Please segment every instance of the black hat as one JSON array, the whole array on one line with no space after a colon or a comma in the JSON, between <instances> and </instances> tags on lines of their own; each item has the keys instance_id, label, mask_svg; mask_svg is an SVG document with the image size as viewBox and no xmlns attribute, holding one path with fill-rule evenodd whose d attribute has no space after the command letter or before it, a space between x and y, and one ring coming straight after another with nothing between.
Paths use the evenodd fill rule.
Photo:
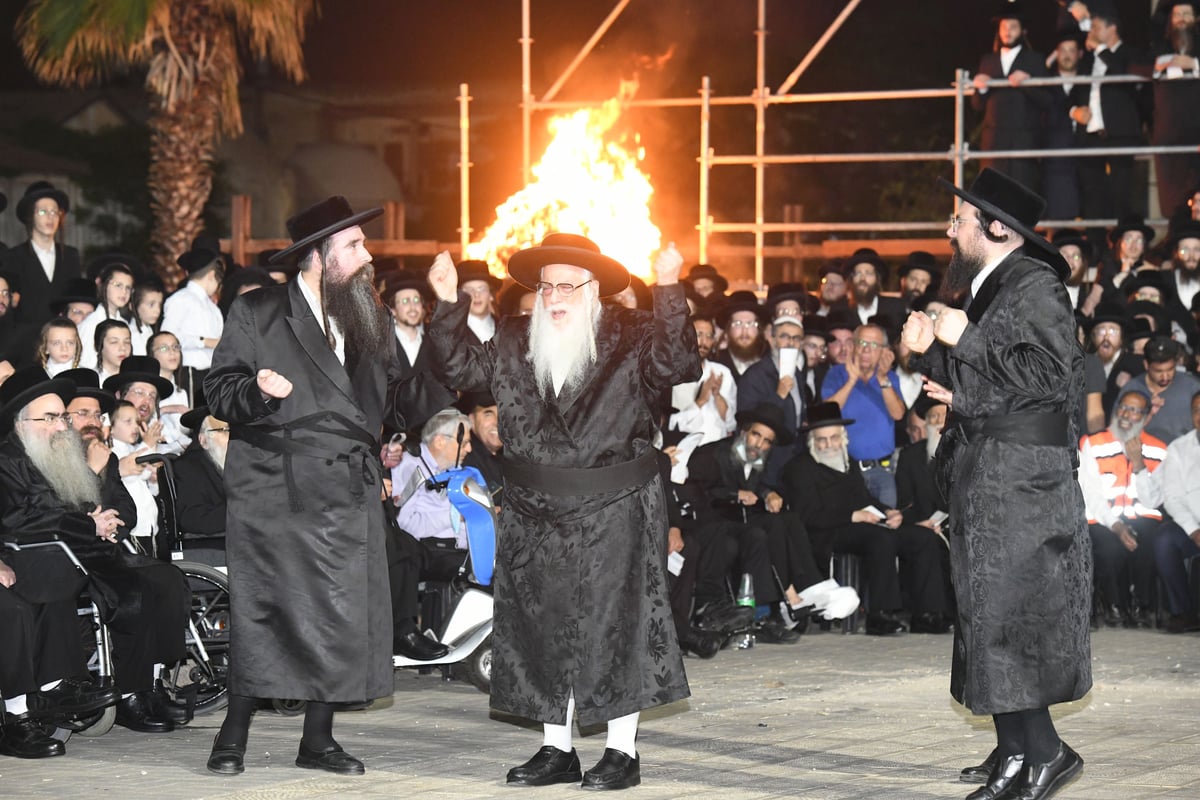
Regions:
<instances>
[{"instance_id":1,"label":"black hat","mask_svg":"<svg viewBox=\"0 0 1200 800\"><path fill-rule=\"evenodd\" d=\"M876 270L877 282L881 285L886 282L888 275L888 266L876 250L869 248L861 248L852 253L843 263L842 275L849 282L855 267L861 263L871 263Z\"/></svg>"},{"instance_id":2,"label":"black hat","mask_svg":"<svg viewBox=\"0 0 1200 800\"><path fill-rule=\"evenodd\" d=\"M458 283L460 287L468 281L477 280L485 280L494 294L503 283L502 279L492 275L487 262L480 260L462 260L456 266L458 277Z\"/></svg>"},{"instance_id":3,"label":"black hat","mask_svg":"<svg viewBox=\"0 0 1200 800\"><path fill-rule=\"evenodd\" d=\"M844 263L843 259L833 259L822 264L818 269L817 277L822 278L831 273L841 276Z\"/></svg>"},{"instance_id":4,"label":"black hat","mask_svg":"<svg viewBox=\"0 0 1200 800\"><path fill-rule=\"evenodd\" d=\"M268 269L278 269L279 266L272 261L273 257L281 251L279 248L270 248L258 252L256 256L256 265Z\"/></svg>"},{"instance_id":5,"label":"black hat","mask_svg":"<svg viewBox=\"0 0 1200 800\"><path fill-rule=\"evenodd\" d=\"M522 298L526 295L535 294L533 290L518 283L514 282L501 291L498 297L498 311L501 316L515 316L519 314L519 305Z\"/></svg>"},{"instance_id":6,"label":"black hat","mask_svg":"<svg viewBox=\"0 0 1200 800\"><path fill-rule=\"evenodd\" d=\"M1032 253L1027 249L1027 255L1038 256L1055 270L1061 280L1070 275L1069 267L1057 248L1033 230L1046 206L1044 198L1010 177L991 168L983 168L968 190L960 189L939 176L938 184L949 189L956 195L1014 230L1024 238L1026 246L1036 251Z\"/></svg>"},{"instance_id":7,"label":"black hat","mask_svg":"<svg viewBox=\"0 0 1200 800\"><path fill-rule=\"evenodd\" d=\"M1143 269L1122 282L1120 288L1125 297L1131 300L1138 291L1143 288L1153 288L1158 290L1163 304L1168 300L1168 290L1161 271L1151 269Z\"/></svg>"},{"instance_id":8,"label":"black hat","mask_svg":"<svg viewBox=\"0 0 1200 800\"><path fill-rule=\"evenodd\" d=\"M239 290L247 286L267 287L276 285L275 281L264 267L257 266L244 266L233 271L230 275L226 276L222 290L232 296L237 296Z\"/></svg>"},{"instance_id":9,"label":"black hat","mask_svg":"<svg viewBox=\"0 0 1200 800\"><path fill-rule=\"evenodd\" d=\"M1108 236L1110 245L1115 248L1125 233L1131 231L1139 231L1143 233L1147 250L1156 235L1154 229L1145 224L1144 218L1136 214L1127 214L1120 217L1116 226L1110 231Z\"/></svg>"},{"instance_id":10,"label":"black hat","mask_svg":"<svg viewBox=\"0 0 1200 800\"><path fill-rule=\"evenodd\" d=\"M1129 336L1129 340L1130 344L1141 339L1149 339L1157 334L1149 320L1144 317L1139 316L1131 319L1130 322L1132 329Z\"/></svg>"},{"instance_id":11,"label":"black hat","mask_svg":"<svg viewBox=\"0 0 1200 800\"><path fill-rule=\"evenodd\" d=\"M85 272L88 279L94 284L98 279L104 270L111 266L118 265L124 266L133 276L136 281L141 280L146 272L144 265L137 257L125 252L113 250L100 254L88 262Z\"/></svg>"},{"instance_id":12,"label":"black hat","mask_svg":"<svg viewBox=\"0 0 1200 800\"><path fill-rule=\"evenodd\" d=\"M847 426L855 423L855 419L843 418L841 408L838 403L831 400L814 404L809 408L807 422L799 429L802 434L818 428L830 426Z\"/></svg>"},{"instance_id":13,"label":"black hat","mask_svg":"<svg viewBox=\"0 0 1200 800\"><path fill-rule=\"evenodd\" d=\"M1051 233L1051 242L1057 248L1072 245L1077 246L1081 251L1088 265L1092 264L1095 259L1095 249L1086 235L1082 230L1070 228L1060 228Z\"/></svg>"},{"instance_id":14,"label":"black hat","mask_svg":"<svg viewBox=\"0 0 1200 800\"><path fill-rule=\"evenodd\" d=\"M747 290L740 290L731 294L716 313L716 322L722 330L728 330L730 320L733 314L740 311L749 311L755 314L761 328L771 323L770 310L759 303L756 294Z\"/></svg>"},{"instance_id":15,"label":"black hat","mask_svg":"<svg viewBox=\"0 0 1200 800\"><path fill-rule=\"evenodd\" d=\"M496 406L496 401L490 391L481 391L477 392L465 392L462 396L455 404L455 408L465 414L469 415L474 412L476 408Z\"/></svg>"},{"instance_id":16,"label":"black hat","mask_svg":"<svg viewBox=\"0 0 1200 800\"><path fill-rule=\"evenodd\" d=\"M279 264L338 232L374 219L383 214L381 206L357 213L353 212L346 198L342 196L332 196L289 218L285 223L293 244L269 257L270 265Z\"/></svg>"},{"instance_id":17,"label":"black hat","mask_svg":"<svg viewBox=\"0 0 1200 800\"><path fill-rule=\"evenodd\" d=\"M600 297L618 294L629 285L629 274L625 267L614 259L601 254L599 247L589 239L581 235L564 233L553 233L546 236L541 245L522 250L509 257L508 272L513 279L532 290L540 279L541 267L552 264L566 264L586 269L592 273L598 285Z\"/></svg>"},{"instance_id":18,"label":"black hat","mask_svg":"<svg viewBox=\"0 0 1200 800\"><path fill-rule=\"evenodd\" d=\"M779 406L768 403L761 403L753 408L738 411L735 418L739 426L743 426L754 423L760 423L772 429L776 436L776 445L790 445L794 440L794 435L786 427L782 410Z\"/></svg>"},{"instance_id":19,"label":"black hat","mask_svg":"<svg viewBox=\"0 0 1200 800\"><path fill-rule=\"evenodd\" d=\"M20 276L14 271L8 269L0 268L0 278L3 278L6 282L11 293L20 293L21 287Z\"/></svg>"},{"instance_id":20,"label":"black hat","mask_svg":"<svg viewBox=\"0 0 1200 800\"><path fill-rule=\"evenodd\" d=\"M766 298L766 305L774 316L775 310L779 303L786 300L794 300L799 303L800 311L802 315L808 312L815 311L819 304L817 300L809 294L803 284L792 282L782 282L769 286Z\"/></svg>"},{"instance_id":21,"label":"black hat","mask_svg":"<svg viewBox=\"0 0 1200 800\"><path fill-rule=\"evenodd\" d=\"M802 319L805 336L815 335L820 336L828 343L834 338L828 330L826 318L816 314L805 314Z\"/></svg>"},{"instance_id":22,"label":"black hat","mask_svg":"<svg viewBox=\"0 0 1200 800\"><path fill-rule=\"evenodd\" d=\"M34 206L38 200L46 198L54 199L61 212L68 212L71 205L66 194L62 191L57 189L50 183L46 181L37 181L29 185L16 205L16 217L27 226L31 224Z\"/></svg>"},{"instance_id":23,"label":"black hat","mask_svg":"<svg viewBox=\"0 0 1200 800\"><path fill-rule=\"evenodd\" d=\"M1179 245L1182 240L1191 238L1196 239L1200 239L1200 222L1189 219L1176 227L1172 232L1170 243L1170 250L1173 257Z\"/></svg>"},{"instance_id":24,"label":"black hat","mask_svg":"<svg viewBox=\"0 0 1200 800\"><path fill-rule=\"evenodd\" d=\"M1169 334L1170 328L1170 319L1166 308L1162 305L1146 301L1134 301L1127 304L1125 308L1126 319L1133 321L1140 317L1148 317L1153 321L1156 334Z\"/></svg>"},{"instance_id":25,"label":"black hat","mask_svg":"<svg viewBox=\"0 0 1200 800\"><path fill-rule=\"evenodd\" d=\"M922 270L930 274L933 279L940 277L941 271L934 255L926 251L919 250L910 252L899 268L898 273L899 277L904 277L914 269Z\"/></svg>"},{"instance_id":26,"label":"black hat","mask_svg":"<svg viewBox=\"0 0 1200 800\"><path fill-rule=\"evenodd\" d=\"M716 292L722 294L727 291L729 285L728 280L719 273L714 266L707 264L696 264L691 267L686 277L681 280L686 283L690 284L697 279L707 279L712 281Z\"/></svg>"},{"instance_id":27,"label":"black hat","mask_svg":"<svg viewBox=\"0 0 1200 800\"><path fill-rule=\"evenodd\" d=\"M160 401L172 394L175 390L174 384L169 380L161 377L159 361L150 356L142 356L130 355L121 362L119 373L110 377L103 384L104 389L114 392L122 391L128 384L135 382L142 382L152 384L157 391Z\"/></svg>"},{"instance_id":28,"label":"black hat","mask_svg":"<svg viewBox=\"0 0 1200 800\"><path fill-rule=\"evenodd\" d=\"M43 368L39 366L30 366L14 372L0 387L0 433L5 433L13 428L15 415L30 402L46 394L57 394L65 404L70 402L75 393L74 384L69 380L60 378L50 379Z\"/></svg>"},{"instance_id":29,"label":"black hat","mask_svg":"<svg viewBox=\"0 0 1200 800\"><path fill-rule=\"evenodd\" d=\"M1081 50L1085 47L1087 35L1076 27L1064 27L1057 30L1054 36L1051 40L1052 49L1056 49L1058 45L1065 41L1075 41Z\"/></svg>"},{"instance_id":30,"label":"black hat","mask_svg":"<svg viewBox=\"0 0 1200 800\"><path fill-rule=\"evenodd\" d=\"M1122 328L1123 336L1129 335L1130 321L1123 306L1113 303L1101 303L1096 308L1093 317L1086 319L1085 325L1090 335L1091 330L1096 326L1103 323L1117 324Z\"/></svg>"},{"instance_id":31,"label":"black hat","mask_svg":"<svg viewBox=\"0 0 1200 800\"><path fill-rule=\"evenodd\" d=\"M72 278L64 289L63 293L52 300L49 307L52 313L61 314L65 312L67 306L72 303L88 303L94 306L100 305L96 293L96 287L94 281L86 278Z\"/></svg>"},{"instance_id":32,"label":"black hat","mask_svg":"<svg viewBox=\"0 0 1200 800\"><path fill-rule=\"evenodd\" d=\"M913 403L911 409L920 419L926 420L930 409L937 405L946 405L943 401L934 399L923 389Z\"/></svg>"},{"instance_id":33,"label":"black hat","mask_svg":"<svg viewBox=\"0 0 1200 800\"><path fill-rule=\"evenodd\" d=\"M1004 0L997 9L996 13L992 16L991 20L992 24L996 24L1005 19L1015 19L1019 21L1024 25L1027 19L1025 10L1023 4L1017 0Z\"/></svg>"},{"instance_id":34,"label":"black hat","mask_svg":"<svg viewBox=\"0 0 1200 800\"><path fill-rule=\"evenodd\" d=\"M113 392L100 388L99 377L95 370L87 368L76 368L61 372L56 378L70 380L75 387L74 397L90 397L97 400L102 413L112 413L116 402Z\"/></svg>"},{"instance_id":35,"label":"black hat","mask_svg":"<svg viewBox=\"0 0 1200 800\"><path fill-rule=\"evenodd\" d=\"M209 408L205 405L201 405L188 411L181 415L180 420L181 425L194 433L198 434L202 426L204 421L210 414Z\"/></svg>"},{"instance_id":36,"label":"black hat","mask_svg":"<svg viewBox=\"0 0 1200 800\"><path fill-rule=\"evenodd\" d=\"M202 270L221 259L221 255L218 240L210 235L202 233L194 238L190 248L176 259L176 263L188 274Z\"/></svg>"},{"instance_id":37,"label":"black hat","mask_svg":"<svg viewBox=\"0 0 1200 800\"><path fill-rule=\"evenodd\" d=\"M834 308L825 316L826 330L830 332L837 329L844 329L852 331L856 330L862 324L857 314L846 308Z\"/></svg>"},{"instance_id":38,"label":"black hat","mask_svg":"<svg viewBox=\"0 0 1200 800\"><path fill-rule=\"evenodd\" d=\"M391 306L396 293L404 289L417 290L425 303L432 303L435 299L434 294L428 280L410 272L395 271L386 273L382 276L383 286L381 298L387 306Z\"/></svg>"}]
</instances>

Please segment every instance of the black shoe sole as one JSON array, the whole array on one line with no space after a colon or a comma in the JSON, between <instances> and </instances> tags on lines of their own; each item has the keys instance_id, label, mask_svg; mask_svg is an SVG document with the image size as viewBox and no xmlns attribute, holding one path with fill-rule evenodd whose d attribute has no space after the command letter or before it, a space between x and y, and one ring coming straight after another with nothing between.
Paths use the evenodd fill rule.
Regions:
<instances>
[{"instance_id":1,"label":"black shoe sole","mask_svg":"<svg viewBox=\"0 0 1200 800\"><path fill-rule=\"evenodd\" d=\"M297 757L295 764L299 768L321 770L331 774L346 775L361 775L365 774L365 766L360 764L347 767L333 767L328 765L322 764L319 760Z\"/></svg>"},{"instance_id":2,"label":"black shoe sole","mask_svg":"<svg viewBox=\"0 0 1200 800\"><path fill-rule=\"evenodd\" d=\"M640 774L619 782L609 783L592 783L582 782L581 789L594 791L601 790L620 790L640 785Z\"/></svg>"},{"instance_id":3,"label":"black shoe sole","mask_svg":"<svg viewBox=\"0 0 1200 800\"><path fill-rule=\"evenodd\" d=\"M525 779L506 776L506 785L515 786L541 786L572 783L580 783L583 777L580 771L569 773L560 773L556 775L537 778L531 778Z\"/></svg>"}]
</instances>

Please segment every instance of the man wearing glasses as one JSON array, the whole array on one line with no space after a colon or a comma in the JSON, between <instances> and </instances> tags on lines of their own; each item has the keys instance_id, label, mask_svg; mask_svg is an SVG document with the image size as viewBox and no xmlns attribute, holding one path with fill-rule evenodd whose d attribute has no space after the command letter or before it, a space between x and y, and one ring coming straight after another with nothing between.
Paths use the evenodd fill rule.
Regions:
<instances>
[{"instance_id":1,"label":"man wearing glasses","mask_svg":"<svg viewBox=\"0 0 1200 800\"><path fill-rule=\"evenodd\" d=\"M751 292L735 292L716 318L717 325L725 332L726 348L716 353L712 360L728 368L738 381L751 366L764 358L770 350L764 333L771 321L768 309L757 302L757 298Z\"/></svg>"},{"instance_id":2,"label":"man wearing glasses","mask_svg":"<svg viewBox=\"0 0 1200 800\"><path fill-rule=\"evenodd\" d=\"M471 306L468 318L468 326L476 340L480 343L488 341L496 334L496 320L493 314L493 306L494 296L502 284L502 280L492 275L486 262L479 260L463 260L457 265L459 286L471 298Z\"/></svg>"},{"instance_id":3,"label":"man wearing glasses","mask_svg":"<svg viewBox=\"0 0 1200 800\"><path fill-rule=\"evenodd\" d=\"M143 443L154 451L163 439L163 423L158 417L159 400L171 395L175 389L174 384L160 375L159 361L150 356L130 356L123 360L118 374L106 379L104 388L113 393L117 400L124 400L132 404L137 412ZM139 465L127 466L122 462L122 477L126 476L129 468L142 469Z\"/></svg>"},{"instance_id":4,"label":"man wearing glasses","mask_svg":"<svg viewBox=\"0 0 1200 800\"><path fill-rule=\"evenodd\" d=\"M1168 293L1167 308L1172 320L1178 323L1187 334L1193 343L1196 339L1198 330L1195 320L1190 312L1196 298L1200 296L1200 223L1189 221L1180 224L1173 235L1170 253L1170 258L1174 268L1171 272L1171 289Z\"/></svg>"},{"instance_id":5,"label":"man wearing glasses","mask_svg":"<svg viewBox=\"0 0 1200 800\"><path fill-rule=\"evenodd\" d=\"M795 441L808 407L814 398L808 393L807 368L802 347L804 336L803 322L800 318L785 316L773 320L770 354L748 369L739 382L739 404L742 409L753 409L765 404L774 407L780 412L784 437L769 451L763 477L764 486L778 490L784 465L792 458L794 451L791 442Z\"/></svg>"},{"instance_id":6,"label":"man wearing glasses","mask_svg":"<svg viewBox=\"0 0 1200 800\"><path fill-rule=\"evenodd\" d=\"M17 204L16 215L29 231L29 238L23 243L0 253L0 270L11 272L19 281L21 294L20 319L37 329L52 317L50 305L54 298L65 293L72 280L84 276L78 249L57 242L56 237L70 205L67 195L44 180L31 183Z\"/></svg>"}]
</instances>

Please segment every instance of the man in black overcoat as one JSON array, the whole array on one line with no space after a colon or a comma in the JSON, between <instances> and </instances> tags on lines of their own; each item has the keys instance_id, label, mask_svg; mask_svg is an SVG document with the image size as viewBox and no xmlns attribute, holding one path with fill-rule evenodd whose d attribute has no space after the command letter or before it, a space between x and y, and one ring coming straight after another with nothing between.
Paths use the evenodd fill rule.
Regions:
<instances>
[{"instance_id":1,"label":"man in black overcoat","mask_svg":"<svg viewBox=\"0 0 1200 800\"><path fill-rule=\"evenodd\" d=\"M483 345L470 340L467 317L470 307L448 254L438 255L429 276L440 301L428 328L434 366L445 385L460 391L490 391L497 404L504 447L505 503L501 510L496 559L494 659L491 700L494 708L544 723L544 746L531 760L509 772L507 782L529 786L582 780L584 788L621 789L640 783L640 765L635 740L640 710L686 698L688 690L667 596L666 559L668 528L664 493L653 446L662 394L676 384L700 378L700 359L683 289L678 283L682 258L672 246L657 256L653 312L601 304L599 298L616 294L629 286L629 272L584 236L552 233L541 245L515 253L507 264L511 277L539 295L533 315L501 319L495 337ZM580 725L609 724L605 756L584 776L571 742L571 721L576 708Z\"/></svg>"},{"instance_id":2,"label":"man in black overcoat","mask_svg":"<svg viewBox=\"0 0 1200 800\"><path fill-rule=\"evenodd\" d=\"M998 748L985 764L963 771L964 781L987 781L971 798L1016 797L1037 800L1051 796L1082 769L1082 759L1057 736L1047 707L1081 698L1091 687L1090 617L1092 589L1092 559L1082 495L1075 477L1078 438L1074 416L1083 384L1083 353L1075 337L1075 322L1063 280L1070 271L1055 247L1033 231L1045 205L1042 198L1005 175L985 169L967 192L942 182L964 201L948 230L953 252L945 283L950 292L967 293L966 311L944 308L934 320L920 311L910 315L903 334L932 398L949 404L952 412L938 450L938 477L949 501L952 574L958 609L951 687L952 695L976 714L992 714L997 730Z\"/></svg>"},{"instance_id":3,"label":"man in black overcoat","mask_svg":"<svg viewBox=\"0 0 1200 800\"><path fill-rule=\"evenodd\" d=\"M83 275L78 249L57 242L56 237L70 205L67 194L44 180L31 183L17 204L16 215L29 231L29 240L0 253L0 269L14 273L21 287L20 319L37 330L53 316L50 306L53 299L65 293L72 280Z\"/></svg>"}]
</instances>

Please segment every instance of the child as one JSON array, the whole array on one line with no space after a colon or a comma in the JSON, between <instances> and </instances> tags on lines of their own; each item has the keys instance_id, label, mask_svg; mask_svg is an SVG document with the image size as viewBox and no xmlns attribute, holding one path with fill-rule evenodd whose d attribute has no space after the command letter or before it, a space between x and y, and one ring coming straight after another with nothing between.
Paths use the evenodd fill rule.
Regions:
<instances>
[{"instance_id":1,"label":"child","mask_svg":"<svg viewBox=\"0 0 1200 800\"><path fill-rule=\"evenodd\" d=\"M134 355L152 355L148 350L148 340L153 337L162 316L164 293L161 283L156 280L147 280L137 284L134 289L131 305L134 311L133 317L130 323Z\"/></svg>"},{"instance_id":2,"label":"child","mask_svg":"<svg viewBox=\"0 0 1200 800\"><path fill-rule=\"evenodd\" d=\"M175 383L175 375L181 363L182 355L180 343L175 335L165 330L151 336L147 344L148 354L157 360L160 366L160 376L176 384L173 394L159 400L159 417L162 423L164 447L159 449L165 453L181 454L192 441L180 423L181 415L191 407L187 391Z\"/></svg>"},{"instance_id":3,"label":"child","mask_svg":"<svg viewBox=\"0 0 1200 800\"><path fill-rule=\"evenodd\" d=\"M120 459L133 455L143 455L155 452L158 443L149 432L140 425L137 412L133 405L125 401L117 401L111 416L111 444L113 453ZM158 531L158 510L155 498L157 488L155 468L147 467L132 475L122 477L122 482L135 503L137 515L137 522L130 532L134 537L151 537Z\"/></svg>"},{"instance_id":4,"label":"child","mask_svg":"<svg viewBox=\"0 0 1200 800\"><path fill-rule=\"evenodd\" d=\"M99 301L94 311L78 325L81 341L91 348L95 333L106 320L116 320L128 324L133 315L130 302L134 281L133 273L131 268L119 263L107 265L99 275ZM86 365L100 348L96 344L96 349L83 355L83 360Z\"/></svg>"},{"instance_id":5,"label":"child","mask_svg":"<svg viewBox=\"0 0 1200 800\"><path fill-rule=\"evenodd\" d=\"M101 385L109 378L119 373L121 362L131 354L131 336L128 324L117 320L104 320L96 327L93 341L93 345L98 354L93 368L98 372Z\"/></svg>"},{"instance_id":6,"label":"child","mask_svg":"<svg viewBox=\"0 0 1200 800\"><path fill-rule=\"evenodd\" d=\"M69 319L58 318L48 321L42 328L36 356L49 377L53 378L63 371L79 367L81 359L81 341L75 325Z\"/></svg>"}]
</instances>

